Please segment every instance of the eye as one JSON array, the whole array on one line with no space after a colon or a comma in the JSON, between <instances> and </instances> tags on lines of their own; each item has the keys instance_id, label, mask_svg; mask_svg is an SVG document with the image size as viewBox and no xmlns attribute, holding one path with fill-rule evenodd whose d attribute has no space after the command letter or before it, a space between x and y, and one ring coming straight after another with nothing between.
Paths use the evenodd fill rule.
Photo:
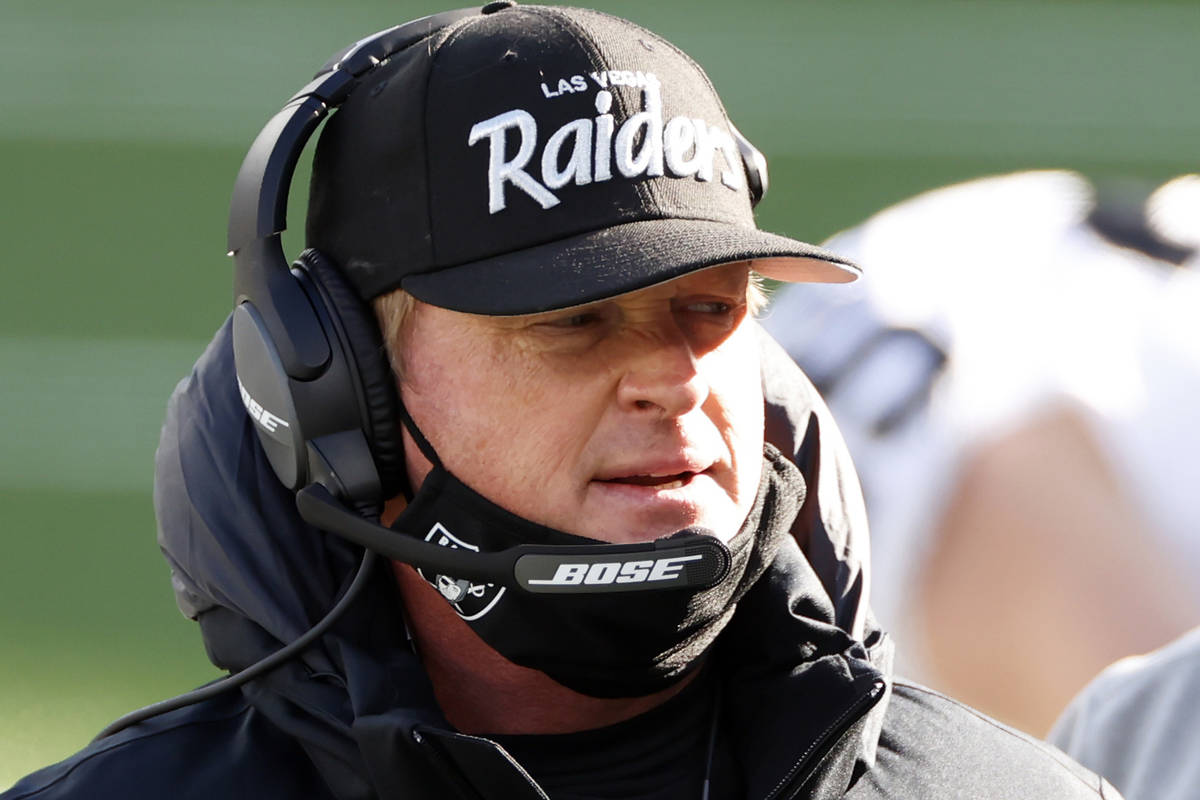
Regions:
<instances>
[{"instance_id":1,"label":"eye","mask_svg":"<svg viewBox=\"0 0 1200 800\"><path fill-rule=\"evenodd\" d=\"M687 310L695 313L712 314L729 314L734 310L734 306L730 303L719 301L703 301L689 304L686 308Z\"/></svg>"},{"instance_id":2,"label":"eye","mask_svg":"<svg viewBox=\"0 0 1200 800\"><path fill-rule=\"evenodd\" d=\"M695 299L682 303L676 307L676 313L695 315L699 318L715 321L733 320L742 316L746 310L746 302L728 298L711 298Z\"/></svg>"},{"instance_id":3,"label":"eye","mask_svg":"<svg viewBox=\"0 0 1200 800\"><path fill-rule=\"evenodd\" d=\"M535 325L537 329L550 333L559 333L582 332L599 329L609 321L612 316L611 309L604 305L569 310L556 315L548 315L539 320Z\"/></svg>"},{"instance_id":4,"label":"eye","mask_svg":"<svg viewBox=\"0 0 1200 800\"><path fill-rule=\"evenodd\" d=\"M540 324L555 328L571 329L578 328L582 328L597 324L602 321L602 315L595 312L582 312L549 320Z\"/></svg>"}]
</instances>

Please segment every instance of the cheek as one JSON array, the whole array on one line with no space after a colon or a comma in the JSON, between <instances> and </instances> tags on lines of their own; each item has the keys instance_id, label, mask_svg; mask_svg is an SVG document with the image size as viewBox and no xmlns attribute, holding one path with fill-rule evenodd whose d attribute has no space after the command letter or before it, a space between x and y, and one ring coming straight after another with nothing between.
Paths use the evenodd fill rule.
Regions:
<instances>
[{"instance_id":1,"label":"cheek","mask_svg":"<svg viewBox=\"0 0 1200 800\"><path fill-rule=\"evenodd\" d=\"M730 449L738 475L739 489L752 485L756 490L760 472L764 432L764 414L757 340L747 325L743 325L741 330L721 347L706 355L710 388L710 402L714 407L715 420Z\"/></svg>"},{"instance_id":2,"label":"cheek","mask_svg":"<svg viewBox=\"0 0 1200 800\"><path fill-rule=\"evenodd\" d=\"M519 348L500 341L483 341L442 354L440 358L413 362L404 385L405 403L449 470L492 501L541 522L529 511L555 493L556 484L569 481L595 423L589 424L589 414L596 416L589 385L577 375L562 374ZM538 481L529 481L530 474L542 476Z\"/></svg>"},{"instance_id":3,"label":"cheek","mask_svg":"<svg viewBox=\"0 0 1200 800\"><path fill-rule=\"evenodd\" d=\"M493 401L499 393L492 356L481 344L461 336L441 335L443 331L419 329L405 357L405 375L400 387L404 404L421 431L433 446L439 459L452 471L459 472L461 465L470 463L475 449L494 423L492 414L497 410ZM410 467L425 462L411 439L406 435L406 456ZM420 471L410 468L410 474L417 478Z\"/></svg>"},{"instance_id":4,"label":"cheek","mask_svg":"<svg viewBox=\"0 0 1200 800\"><path fill-rule=\"evenodd\" d=\"M756 336L750 323L745 323L725 342L706 356L706 360L710 362L710 390L714 396L722 398L736 427L755 433L761 438L763 418L763 400L759 353Z\"/></svg>"},{"instance_id":5,"label":"cheek","mask_svg":"<svg viewBox=\"0 0 1200 800\"><path fill-rule=\"evenodd\" d=\"M549 368L532 369L525 365L513 372L513 379L505 383L491 404L491 424L479 435L488 442L477 457L496 461L494 470L505 485L506 495L521 499L524 508L544 502L564 501L561 493L575 486L582 459L603 412L602 393L592 384L594 376L561 374ZM539 476L537 480L529 480L530 475Z\"/></svg>"}]
</instances>

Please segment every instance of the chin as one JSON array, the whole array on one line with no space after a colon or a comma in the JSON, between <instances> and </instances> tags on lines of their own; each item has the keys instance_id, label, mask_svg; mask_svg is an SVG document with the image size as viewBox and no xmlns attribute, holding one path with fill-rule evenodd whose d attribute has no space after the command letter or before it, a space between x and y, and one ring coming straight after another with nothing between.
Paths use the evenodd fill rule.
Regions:
<instances>
[{"instance_id":1,"label":"chin","mask_svg":"<svg viewBox=\"0 0 1200 800\"><path fill-rule=\"evenodd\" d=\"M697 527L703 528L724 543L728 543L739 531L745 518L746 514L729 513L707 520L694 523Z\"/></svg>"},{"instance_id":2,"label":"chin","mask_svg":"<svg viewBox=\"0 0 1200 800\"><path fill-rule=\"evenodd\" d=\"M736 494L707 476L703 476L688 486L663 490L651 487L607 482L591 482L583 503L570 512L569 526L561 529L601 541L624 544L649 541L670 536L687 528L701 528L727 543L739 530L749 510L749 502L744 509Z\"/></svg>"},{"instance_id":3,"label":"chin","mask_svg":"<svg viewBox=\"0 0 1200 800\"><path fill-rule=\"evenodd\" d=\"M680 515L668 515L662 518L630 520L625 526L609 525L589 537L616 543L629 543L649 541L671 536L686 529L698 528L726 543L737 533L745 516L731 509L707 513Z\"/></svg>"}]
</instances>

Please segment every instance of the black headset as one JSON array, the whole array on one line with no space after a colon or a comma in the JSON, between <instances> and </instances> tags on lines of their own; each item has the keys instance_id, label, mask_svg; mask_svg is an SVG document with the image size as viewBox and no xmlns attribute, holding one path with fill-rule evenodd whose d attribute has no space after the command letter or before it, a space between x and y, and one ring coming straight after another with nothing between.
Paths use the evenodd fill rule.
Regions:
<instances>
[{"instance_id":1,"label":"black headset","mask_svg":"<svg viewBox=\"0 0 1200 800\"><path fill-rule=\"evenodd\" d=\"M240 168L233 191L228 228L228 249L235 261L233 339L239 388L269 461L282 483L295 492L317 482L362 513L378 513L384 499L399 492L405 483L398 396L375 318L334 264L317 250L306 250L290 270L279 238L286 225L286 208L291 179L302 150L321 121L347 98L360 78L394 54L479 11L462 9L426 17L374 34L335 54L310 83L296 93L260 132Z\"/></svg>"}]
</instances>

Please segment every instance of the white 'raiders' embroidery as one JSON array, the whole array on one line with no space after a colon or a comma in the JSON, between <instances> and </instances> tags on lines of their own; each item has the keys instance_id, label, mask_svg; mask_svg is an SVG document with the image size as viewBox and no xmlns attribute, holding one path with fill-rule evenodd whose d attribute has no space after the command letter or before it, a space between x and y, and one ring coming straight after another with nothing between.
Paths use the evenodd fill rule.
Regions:
<instances>
[{"instance_id":1,"label":"white 'raiders' embroidery","mask_svg":"<svg viewBox=\"0 0 1200 800\"><path fill-rule=\"evenodd\" d=\"M653 177L693 178L705 182L713 180L716 154L721 153L726 164L721 173L721 183L733 191L743 186L742 166L737 146L727 131L698 118L677 116L663 124L661 85L655 77L643 87L642 111L633 114L617 128L611 110L613 98L609 89L598 91L595 102L597 117L573 119L554 131L546 141L540 159L540 182L526 170L538 146L538 127L534 116L522 109L513 109L473 125L467 138L470 147L487 137L490 147L488 173L489 211L492 215L506 208L505 183L510 183L548 209L561 202L551 191L571 183L580 186L613 179L613 165L624 178ZM520 135L518 150L511 160L506 160L507 133L514 128ZM569 157L565 166L560 168L562 152L569 147Z\"/></svg>"}]
</instances>

